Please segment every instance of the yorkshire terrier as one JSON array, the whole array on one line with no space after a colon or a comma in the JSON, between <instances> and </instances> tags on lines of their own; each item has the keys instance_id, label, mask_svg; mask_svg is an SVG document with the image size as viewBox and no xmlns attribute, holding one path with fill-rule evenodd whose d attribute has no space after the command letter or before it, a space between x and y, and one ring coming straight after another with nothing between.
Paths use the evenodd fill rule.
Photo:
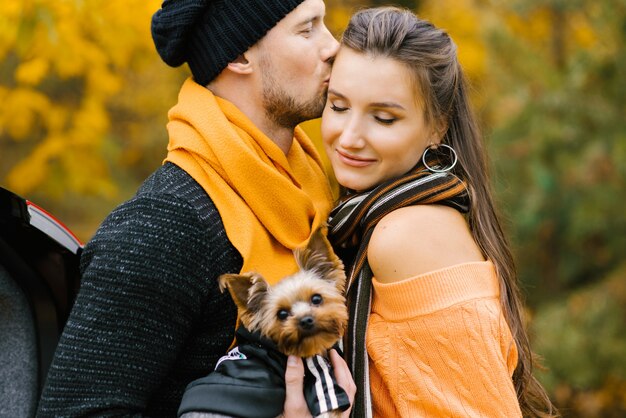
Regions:
<instances>
[{"instance_id":1,"label":"yorkshire terrier","mask_svg":"<svg viewBox=\"0 0 626 418\"><path fill-rule=\"evenodd\" d=\"M228 289L237 307L242 326L237 331L237 347L219 360L213 373L192 383L187 387L179 412L183 418L236 417L275 417L281 415L285 397L284 376L287 356L292 355L304 358L305 370L305 398L313 416L335 418L350 406L347 395L335 381L326 352L341 339L347 325L348 315L344 296L345 276L343 264L335 254L319 228L312 236L307 247L293 251L300 270L272 286L258 273L226 274L219 277L220 290Z\"/></svg>"}]
</instances>

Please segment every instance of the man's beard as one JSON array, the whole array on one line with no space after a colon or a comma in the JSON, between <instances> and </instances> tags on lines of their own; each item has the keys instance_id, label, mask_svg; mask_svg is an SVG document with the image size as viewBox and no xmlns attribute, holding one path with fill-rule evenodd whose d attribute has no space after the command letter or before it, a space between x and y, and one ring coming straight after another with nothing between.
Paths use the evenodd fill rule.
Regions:
<instances>
[{"instance_id":1,"label":"man's beard","mask_svg":"<svg viewBox=\"0 0 626 418\"><path fill-rule=\"evenodd\" d=\"M297 100L301 98L289 95L280 85L273 76L274 72L270 63L263 63L261 67L263 72L263 105L267 117L281 127L292 129L301 122L321 117L325 105L327 95L326 91L306 101Z\"/></svg>"}]
</instances>

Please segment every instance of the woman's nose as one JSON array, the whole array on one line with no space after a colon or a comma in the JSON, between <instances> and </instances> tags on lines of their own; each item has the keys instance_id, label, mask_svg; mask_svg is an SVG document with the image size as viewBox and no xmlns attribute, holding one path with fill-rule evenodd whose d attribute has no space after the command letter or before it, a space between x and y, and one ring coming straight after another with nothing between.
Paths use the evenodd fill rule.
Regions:
<instances>
[{"instance_id":1,"label":"woman's nose","mask_svg":"<svg viewBox=\"0 0 626 418\"><path fill-rule=\"evenodd\" d=\"M352 118L346 124L343 129L339 137L339 143L342 147L347 148L360 148L364 146L364 141L362 135L360 131L358 122Z\"/></svg>"}]
</instances>

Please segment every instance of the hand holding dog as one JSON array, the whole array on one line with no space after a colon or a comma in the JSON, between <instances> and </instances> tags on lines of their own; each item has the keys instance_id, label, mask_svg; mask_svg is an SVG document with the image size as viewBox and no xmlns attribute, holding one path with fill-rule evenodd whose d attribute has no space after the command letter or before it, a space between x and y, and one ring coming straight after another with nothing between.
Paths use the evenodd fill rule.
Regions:
<instances>
[{"instance_id":1,"label":"hand holding dog","mask_svg":"<svg viewBox=\"0 0 626 418\"><path fill-rule=\"evenodd\" d=\"M289 356L285 375L286 389L286 398L285 400L283 418L296 418L311 417L303 393L304 367L301 359L295 356ZM352 405L356 391L356 386L346 363L336 350L330 349L329 353L335 376L338 384L344 389ZM342 418L349 418L351 410L350 408L342 413Z\"/></svg>"}]
</instances>

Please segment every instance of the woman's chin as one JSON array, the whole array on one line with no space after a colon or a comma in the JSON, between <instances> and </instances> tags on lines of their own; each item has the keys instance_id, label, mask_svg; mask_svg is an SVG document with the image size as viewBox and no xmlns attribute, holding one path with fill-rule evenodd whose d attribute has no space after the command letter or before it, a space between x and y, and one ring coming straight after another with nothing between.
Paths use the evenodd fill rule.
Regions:
<instances>
[{"instance_id":1,"label":"woman's chin","mask_svg":"<svg viewBox=\"0 0 626 418\"><path fill-rule=\"evenodd\" d=\"M375 185L375 182L369 181L365 181L367 180L362 178L354 179L356 178L347 177L343 178L339 177L340 178L336 178L339 185L347 189L352 190L359 192L367 190L371 188Z\"/></svg>"}]
</instances>

